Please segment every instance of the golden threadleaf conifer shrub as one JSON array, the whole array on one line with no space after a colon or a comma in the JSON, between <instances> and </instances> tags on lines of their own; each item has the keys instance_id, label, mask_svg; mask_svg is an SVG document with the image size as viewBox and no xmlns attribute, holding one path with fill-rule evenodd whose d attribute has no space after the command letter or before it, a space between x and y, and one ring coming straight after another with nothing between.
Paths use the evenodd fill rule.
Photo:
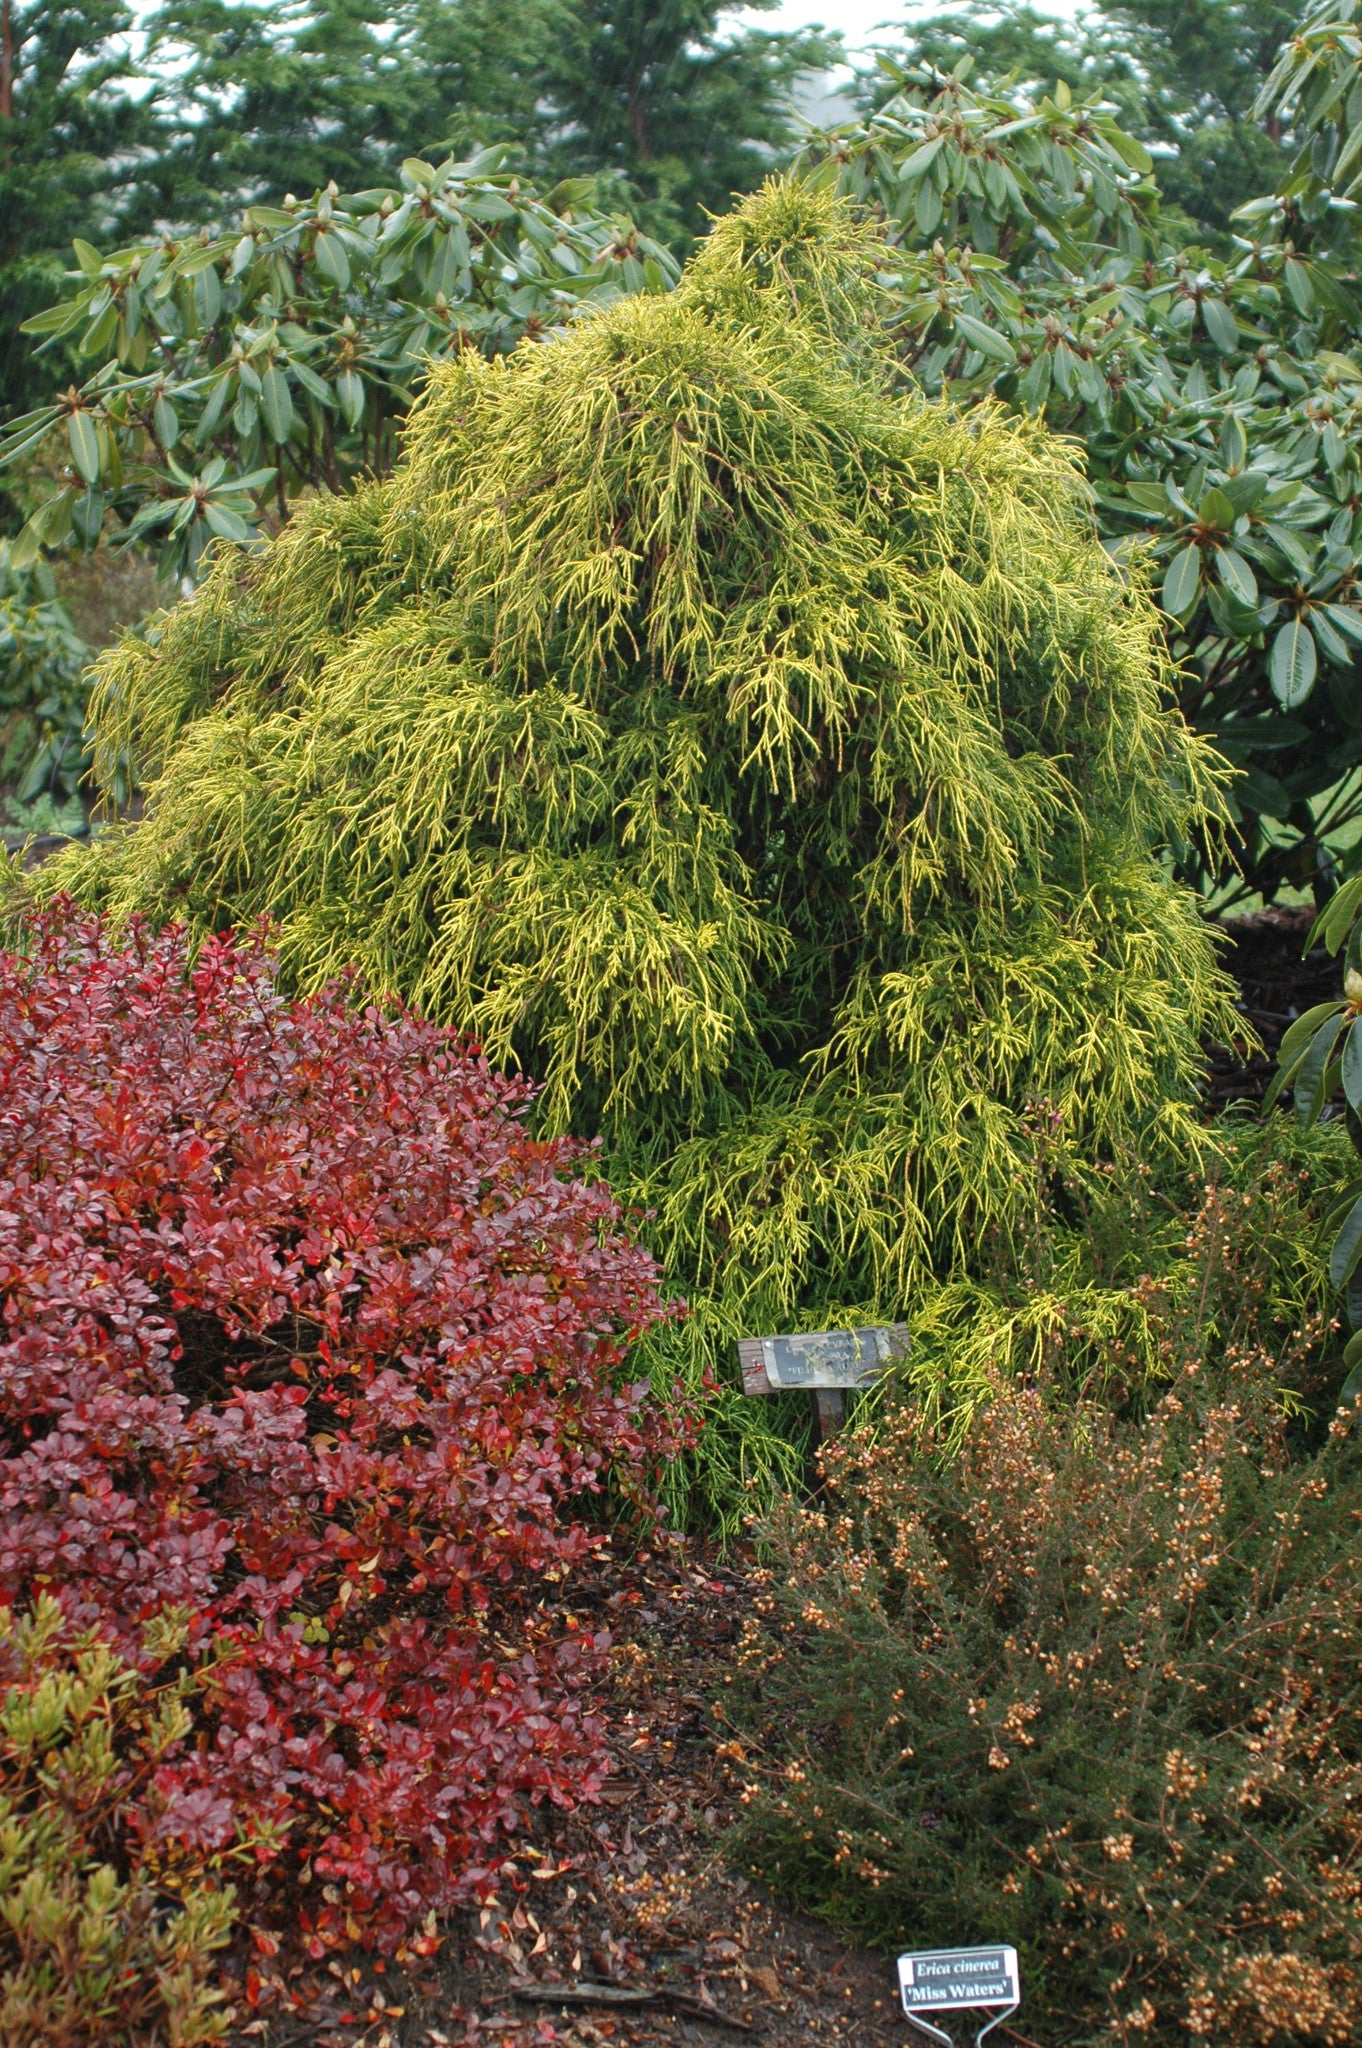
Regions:
<instances>
[{"instance_id":1,"label":"golden threadleaf conifer shrub","mask_svg":"<svg viewBox=\"0 0 1362 2048\"><path fill-rule=\"evenodd\" d=\"M782 1455L778 1431L730 1382L737 1335L899 1316L930 1287L1005 1269L1036 1211L1038 1146L1081 1198L1109 1169L1194 1156L1202 1035L1232 1029L1227 990L1191 898L1170 881L1158 851L1220 807L1219 764L1172 709L1153 603L1098 545L1077 453L1034 423L984 406L964 416L896 388L876 319L884 240L831 194L775 179L715 227L674 293L619 301L547 345L435 366L390 479L307 505L260 555L223 551L201 591L106 658L94 697L99 770L108 788L129 769L146 793L145 815L46 865L37 884L122 918L139 911L205 932L270 916L295 984L313 989L347 964L540 1079L542 1127L602 1134L604 1167L621 1196L652 1208L669 1279L692 1300L690 1322L655 1339L659 1368L723 1378L707 1436L711 1496L729 1513L728 1481Z\"/></svg>"}]
</instances>

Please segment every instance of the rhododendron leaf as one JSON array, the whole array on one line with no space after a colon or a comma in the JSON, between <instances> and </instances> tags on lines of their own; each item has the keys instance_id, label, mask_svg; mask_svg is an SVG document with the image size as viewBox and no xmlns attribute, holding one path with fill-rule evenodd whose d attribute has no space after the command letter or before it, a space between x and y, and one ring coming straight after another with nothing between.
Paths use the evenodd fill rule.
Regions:
<instances>
[{"instance_id":1,"label":"rhododendron leaf","mask_svg":"<svg viewBox=\"0 0 1362 2048\"><path fill-rule=\"evenodd\" d=\"M1335 1287L1344 1287L1362 1257L1362 1197L1358 1198L1350 1210L1331 1251L1329 1267L1331 1281Z\"/></svg>"}]
</instances>

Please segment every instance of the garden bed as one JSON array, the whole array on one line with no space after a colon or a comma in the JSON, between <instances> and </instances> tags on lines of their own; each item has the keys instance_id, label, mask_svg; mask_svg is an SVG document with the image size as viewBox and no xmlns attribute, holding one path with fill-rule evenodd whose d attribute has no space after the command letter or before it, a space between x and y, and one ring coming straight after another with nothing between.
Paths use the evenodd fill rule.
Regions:
<instances>
[{"instance_id":1,"label":"garden bed","mask_svg":"<svg viewBox=\"0 0 1362 2048\"><path fill-rule=\"evenodd\" d=\"M439 1954L414 1970L391 1964L377 1972L358 1956L285 1977L265 1954L237 1970L235 2044L284 2048L443 2048L629 2043L634 2048L761 2039L785 2048L836 2042L846 2048L877 2048L903 2038L889 1959L846 1948L816 1922L773 1901L767 1890L727 1868L724 1841L743 1791L742 1749L721 1722L724 1681L755 1590L739 1557L720 1562L694 1545L676 1544L664 1552L611 1556L574 1579L565 1608L583 1629L609 1628L616 1637L604 1707L611 1760L600 1806L569 1818L550 1811L504 1864L499 1907L457 1915ZM563 2005L545 1987L586 1983L661 1994L654 2008ZM709 2002L737 2026L709 2022L693 2008ZM543 2003L523 1995L530 1987L546 1993Z\"/></svg>"}]
</instances>

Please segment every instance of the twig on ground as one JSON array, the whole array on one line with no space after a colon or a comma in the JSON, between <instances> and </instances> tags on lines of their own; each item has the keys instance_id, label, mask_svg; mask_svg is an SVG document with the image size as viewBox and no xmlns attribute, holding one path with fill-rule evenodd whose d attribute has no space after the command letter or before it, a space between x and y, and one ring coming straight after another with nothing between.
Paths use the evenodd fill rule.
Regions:
<instances>
[{"instance_id":1,"label":"twig on ground","mask_svg":"<svg viewBox=\"0 0 1362 2048\"><path fill-rule=\"evenodd\" d=\"M714 2025L745 2033L757 2032L751 2024L725 2012L708 2001L678 1988L660 1985L632 1987L583 1982L558 1984L518 1984L511 1987L513 1996L522 2001L541 2004L608 2006L614 2008L645 2009L667 2004L689 2017L700 2018Z\"/></svg>"}]
</instances>

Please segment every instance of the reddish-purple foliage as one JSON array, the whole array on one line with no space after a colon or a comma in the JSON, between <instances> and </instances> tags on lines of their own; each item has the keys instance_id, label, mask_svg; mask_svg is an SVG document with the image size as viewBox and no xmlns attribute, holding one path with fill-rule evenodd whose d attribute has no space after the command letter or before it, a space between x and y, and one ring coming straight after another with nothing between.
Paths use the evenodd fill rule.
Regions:
<instances>
[{"instance_id":1,"label":"reddish-purple foliage","mask_svg":"<svg viewBox=\"0 0 1362 2048\"><path fill-rule=\"evenodd\" d=\"M314 1952L344 1938L392 1944L429 1912L475 1894L528 1801L571 1803L594 1790L600 1736L579 1695L605 1644L553 1622L554 1585L595 1541L570 1503L612 1481L640 1495L686 1428L623 1377L630 1342L662 1313L652 1260L625 1235L608 1190L573 1176L574 1147L531 1140L519 1120L531 1096L449 1035L410 1015L355 1009L351 987L300 1003L282 997L264 939L212 941L191 966L182 934L135 928L119 941L62 903L35 920L23 954L0 955L0 1434L0 1599L17 1603L44 1587L133 1657L149 1614L175 1604L191 1610L193 1660L210 1671L199 1741L161 1771L136 1823L199 1850L248 1839L277 1909L285 1885Z\"/></svg>"}]
</instances>

